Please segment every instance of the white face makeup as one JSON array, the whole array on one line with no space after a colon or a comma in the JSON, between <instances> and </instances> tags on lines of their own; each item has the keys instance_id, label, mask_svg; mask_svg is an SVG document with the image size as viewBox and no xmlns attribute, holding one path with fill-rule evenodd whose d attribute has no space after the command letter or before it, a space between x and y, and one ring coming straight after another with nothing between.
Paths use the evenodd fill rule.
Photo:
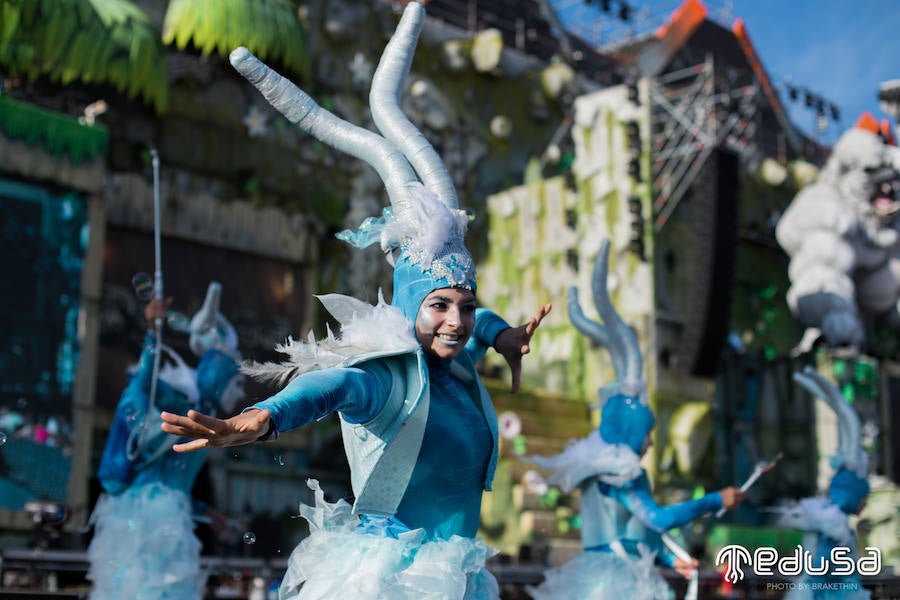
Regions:
<instances>
[{"instance_id":1,"label":"white face makeup","mask_svg":"<svg viewBox=\"0 0 900 600\"><path fill-rule=\"evenodd\" d=\"M474 328L476 303L475 297L472 291L462 288L442 288L432 292L425 298L420 306L416 321L416 336L425 351L443 359L453 358L462 351Z\"/></svg>"}]
</instances>

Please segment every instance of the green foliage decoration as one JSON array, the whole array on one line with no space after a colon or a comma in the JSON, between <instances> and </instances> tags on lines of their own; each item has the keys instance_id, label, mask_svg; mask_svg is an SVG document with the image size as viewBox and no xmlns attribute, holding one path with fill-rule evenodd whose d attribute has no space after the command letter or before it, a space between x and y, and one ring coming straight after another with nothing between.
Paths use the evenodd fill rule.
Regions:
<instances>
[{"instance_id":1,"label":"green foliage decoration","mask_svg":"<svg viewBox=\"0 0 900 600\"><path fill-rule=\"evenodd\" d=\"M225 57L236 47L245 46L263 61L275 61L305 78L309 72L309 57L307 53L306 36L294 6L289 0L170 0L164 19L162 40L165 45L173 44L182 51L191 43L204 55L215 53Z\"/></svg>"},{"instance_id":2,"label":"green foliage decoration","mask_svg":"<svg viewBox=\"0 0 900 600\"><path fill-rule=\"evenodd\" d=\"M158 36L139 7L129 0L0 0L0 65L8 70L11 76L35 79L44 76L63 85L79 81L89 84L109 83L130 98L140 96L160 114L166 110L168 102L167 73Z\"/></svg>"},{"instance_id":3,"label":"green foliage decoration","mask_svg":"<svg viewBox=\"0 0 900 600\"><path fill-rule=\"evenodd\" d=\"M11 139L20 139L30 144L42 143L47 152L57 158L67 155L74 165L84 160L93 160L106 155L108 148L108 131L103 125L83 125L74 118L0 95L0 133Z\"/></svg>"}]
</instances>

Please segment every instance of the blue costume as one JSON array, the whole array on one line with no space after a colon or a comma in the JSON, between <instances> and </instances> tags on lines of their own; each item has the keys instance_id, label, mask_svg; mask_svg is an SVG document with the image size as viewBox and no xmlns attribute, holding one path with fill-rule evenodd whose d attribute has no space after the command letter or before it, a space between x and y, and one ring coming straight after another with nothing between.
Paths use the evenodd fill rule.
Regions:
<instances>
[{"instance_id":1,"label":"blue costume","mask_svg":"<svg viewBox=\"0 0 900 600\"><path fill-rule=\"evenodd\" d=\"M868 459L862 447L859 420L854 408L846 402L837 387L810 366L801 373L795 373L794 380L819 396L836 412L839 424L839 449L832 462L837 469L830 482L827 497L820 496L805 498L782 510L780 525L805 530L804 546L813 556L812 565L822 565L830 561L832 549L849 548L849 557L855 562L859 558L855 535L849 524L849 516L859 512L870 491L866 478ZM833 574L834 565L826 574L818 575L805 574L796 581L785 597L791 600L868 600L870 593L863 587L858 573Z\"/></svg>"},{"instance_id":2,"label":"blue costume","mask_svg":"<svg viewBox=\"0 0 900 600\"><path fill-rule=\"evenodd\" d=\"M320 298L342 327L339 336L308 343L294 341L279 348L292 358L283 365L256 365L243 369L250 375L290 383L282 392L255 406L272 410L272 421L278 429L302 426L331 411L340 413L343 439L351 470L354 503L326 503L316 481L309 484L316 493L316 507L300 507L312 532L293 552L280 592L282 598L498 599L498 583L483 565L491 551L476 538L482 490L489 489L497 460L497 424L493 407L473 364L507 324L491 313L478 311L469 345L451 360L438 360L421 347L413 330L421 303L431 291L448 288L475 290L475 266L462 240L470 218L458 205L453 182L441 158L400 109L399 102L425 16L422 5L410 1L375 70L370 93L371 116L380 135L337 118L242 47L232 52L231 63L289 120L318 139L370 164L383 181L391 204L380 218L367 218L355 232L343 232L338 237L360 248L378 242L394 268L392 305L370 306L348 297L331 295Z\"/></svg>"},{"instance_id":3,"label":"blue costume","mask_svg":"<svg viewBox=\"0 0 900 600\"><path fill-rule=\"evenodd\" d=\"M680 504L660 506L653 499L645 470L639 466L641 448L654 423L650 410L635 397L620 394L609 398L604 404L599 431L571 445L561 454L550 458L530 457L531 462L553 471L550 481L569 491L577 487L581 493L582 543L585 551L562 566L545 572L545 580L539 587L529 590L535 600L558 598L658 600L670 597L668 587L654 567L654 563L674 568L676 555L663 543L662 536L668 529L681 526L722 506L721 495L717 492Z\"/></svg>"},{"instance_id":4,"label":"blue costume","mask_svg":"<svg viewBox=\"0 0 900 600\"><path fill-rule=\"evenodd\" d=\"M317 506L300 508L311 525L311 535L294 550L281 591L282 596L305 598L420 598L429 593L436 598L497 598L497 586L491 574L482 567L491 552L476 536L483 490L489 490L497 458L496 414L474 370L474 363L508 324L491 312L478 309L475 329L464 352L451 361L427 355L410 335L410 349L399 354L351 359L352 366L339 366L308 372L294 379L285 389L253 407L268 410L278 431L301 427L335 411L340 414L356 500L353 507L340 500L335 504L326 503L314 481L309 484L317 493ZM392 307L380 306L382 313L358 320L355 325L369 329L380 343L384 339L375 333L386 327L383 312ZM418 408L425 408L423 426L412 440L399 440L396 429L417 431L414 422Z\"/></svg>"},{"instance_id":5,"label":"blue costume","mask_svg":"<svg viewBox=\"0 0 900 600\"><path fill-rule=\"evenodd\" d=\"M204 505L191 499L190 492L208 452L178 453L171 450L173 444L184 440L160 431L159 410L184 415L190 407L207 413L219 409L223 396L236 379L242 379L236 359L220 350L210 349L203 354L195 372L171 350L166 350L176 362L176 367L166 366L160 373L150 414L150 390L156 347L155 333L148 331L137 369L121 397L99 467L98 476L105 492L98 501L91 518L95 533L87 552L91 567L87 576L92 582L91 600L116 600L124 598L195 600L202 598L205 579L199 568L200 542L194 534L193 513L203 511Z\"/></svg>"},{"instance_id":6,"label":"blue costume","mask_svg":"<svg viewBox=\"0 0 900 600\"><path fill-rule=\"evenodd\" d=\"M665 532L722 507L722 496L717 492L677 505L660 506L653 499L647 474L639 464L645 443L655 423L655 419L644 398L644 385L641 379L642 361L636 338L612 306L606 287L609 241L604 239L595 262L592 286L597 311L606 325L588 319L584 316L574 287L569 292L569 315L577 329L609 350L617 380L600 391L602 409L599 429L554 457L529 457L529 461L552 472L548 481L568 492L578 488L581 493L581 534L584 551L562 566L546 571L544 583L528 591L537 600L568 598L599 600L656 600L668 598L671 591L654 567L654 562L672 568L675 564L674 543Z\"/></svg>"}]
</instances>

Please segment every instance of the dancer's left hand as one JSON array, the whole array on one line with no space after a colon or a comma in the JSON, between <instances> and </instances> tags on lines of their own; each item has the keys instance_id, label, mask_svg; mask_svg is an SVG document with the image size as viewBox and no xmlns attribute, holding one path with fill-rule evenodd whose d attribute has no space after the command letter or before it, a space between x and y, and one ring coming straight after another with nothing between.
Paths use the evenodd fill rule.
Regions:
<instances>
[{"instance_id":1,"label":"dancer's left hand","mask_svg":"<svg viewBox=\"0 0 900 600\"><path fill-rule=\"evenodd\" d=\"M497 336L494 343L494 349L505 358L512 372L511 393L515 393L520 388L522 356L530 352L530 342L531 338L543 319L552 309L551 303L540 307L536 315L530 318L526 324L501 331Z\"/></svg>"},{"instance_id":2,"label":"dancer's left hand","mask_svg":"<svg viewBox=\"0 0 900 600\"><path fill-rule=\"evenodd\" d=\"M674 567L675 571L681 575L686 579L690 579L692 576L694 571L699 568L699 563L697 559L691 558L689 562L680 558L676 558Z\"/></svg>"}]
</instances>

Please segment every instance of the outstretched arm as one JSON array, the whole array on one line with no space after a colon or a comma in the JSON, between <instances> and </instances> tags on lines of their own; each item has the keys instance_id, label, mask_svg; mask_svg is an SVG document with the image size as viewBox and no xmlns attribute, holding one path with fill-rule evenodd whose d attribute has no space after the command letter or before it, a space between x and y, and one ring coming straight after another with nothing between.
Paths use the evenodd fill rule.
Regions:
<instances>
[{"instance_id":1,"label":"outstretched arm","mask_svg":"<svg viewBox=\"0 0 900 600\"><path fill-rule=\"evenodd\" d=\"M162 429L168 433L195 439L189 442L175 445L174 449L180 453L210 447L236 446L251 443L270 433L271 428L284 431L301 427L334 412L342 412L347 419L357 422L365 422L374 417L381 408L390 390L390 376L385 366L374 363L363 368L337 368L307 373L293 380L285 389L241 414L222 420L191 410L185 417L166 412L162 413Z\"/></svg>"},{"instance_id":2,"label":"outstretched arm","mask_svg":"<svg viewBox=\"0 0 900 600\"><path fill-rule=\"evenodd\" d=\"M725 506L724 501L727 495L729 507L734 508L743 498L743 493L736 489L728 488L719 492L714 492L697 499L662 507L652 498L645 475L622 487L612 486L602 482L598 483L601 493L616 499L649 528L661 533L675 527L682 526L707 513Z\"/></svg>"}]
</instances>

